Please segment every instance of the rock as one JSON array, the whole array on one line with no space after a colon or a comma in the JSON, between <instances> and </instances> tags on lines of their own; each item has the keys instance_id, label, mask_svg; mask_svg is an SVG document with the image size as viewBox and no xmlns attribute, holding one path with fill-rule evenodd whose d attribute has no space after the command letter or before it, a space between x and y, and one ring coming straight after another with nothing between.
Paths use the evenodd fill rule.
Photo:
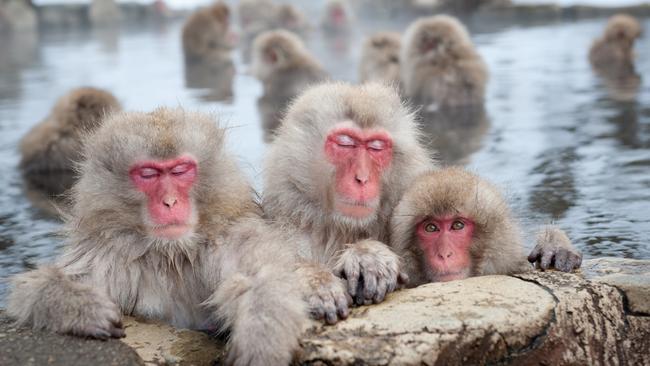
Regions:
<instances>
[{"instance_id":1,"label":"rock","mask_svg":"<svg viewBox=\"0 0 650 366\"><path fill-rule=\"evenodd\" d=\"M596 261L585 261L584 276L557 272L534 272L513 276L487 276L452 282L431 284L393 294L382 304L355 309L348 320L333 326L316 325L309 329L301 342L302 350L297 363L308 365L456 365L464 364L553 365L650 365L650 317L644 316L643 300L649 295L647 273L650 269L649 261L639 261L601 259ZM612 281L610 276L626 276L624 283ZM596 278L594 273L605 273L604 277Z\"/></svg>"},{"instance_id":2,"label":"rock","mask_svg":"<svg viewBox=\"0 0 650 366\"><path fill-rule=\"evenodd\" d=\"M136 351L146 364L159 365L211 365L222 357L225 352L224 344L204 333L183 329L177 329L170 326L155 322L146 323L137 321L127 316L124 321L126 337L121 340Z\"/></svg>"},{"instance_id":3,"label":"rock","mask_svg":"<svg viewBox=\"0 0 650 366\"><path fill-rule=\"evenodd\" d=\"M0 310L0 365L43 365L58 366L95 365L99 366L144 365L143 361L134 350L118 340L101 341L71 336L67 336L15 327L10 319Z\"/></svg>"},{"instance_id":4,"label":"rock","mask_svg":"<svg viewBox=\"0 0 650 366\"><path fill-rule=\"evenodd\" d=\"M608 284L617 288L623 292L626 298L626 305L630 312L645 315L650 315L650 260L637 260L618 258L598 258L586 261L582 267L582 272L587 279Z\"/></svg>"}]
</instances>

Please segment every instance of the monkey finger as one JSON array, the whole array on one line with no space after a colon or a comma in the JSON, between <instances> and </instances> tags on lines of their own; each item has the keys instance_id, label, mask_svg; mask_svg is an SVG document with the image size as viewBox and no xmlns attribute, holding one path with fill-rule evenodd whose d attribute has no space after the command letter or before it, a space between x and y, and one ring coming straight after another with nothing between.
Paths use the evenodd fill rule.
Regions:
<instances>
[{"instance_id":1,"label":"monkey finger","mask_svg":"<svg viewBox=\"0 0 650 366\"><path fill-rule=\"evenodd\" d=\"M533 263L537 262L541 255L541 246L537 245L531 252L528 256L527 260L531 263Z\"/></svg>"},{"instance_id":2,"label":"monkey finger","mask_svg":"<svg viewBox=\"0 0 650 366\"><path fill-rule=\"evenodd\" d=\"M379 303L383 301L387 292L388 288L388 282L384 280L380 279L378 282L377 286L377 290L373 298L373 302L375 303Z\"/></svg>"},{"instance_id":3,"label":"monkey finger","mask_svg":"<svg viewBox=\"0 0 650 366\"><path fill-rule=\"evenodd\" d=\"M340 297L336 299L336 306L338 315L340 319L346 319L349 315L349 306L348 299L345 297Z\"/></svg>"},{"instance_id":4,"label":"monkey finger","mask_svg":"<svg viewBox=\"0 0 650 366\"><path fill-rule=\"evenodd\" d=\"M363 293L364 295L363 282L363 278L362 276L360 280L358 283L355 296L353 294L354 302L357 306L360 306L364 304L364 300Z\"/></svg>"},{"instance_id":5,"label":"monkey finger","mask_svg":"<svg viewBox=\"0 0 650 366\"><path fill-rule=\"evenodd\" d=\"M109 330L111 337L116 338L124 338L126 335L124 329L114 327Z\"/></svg>"},{"instance_id":6,"label":"monkey finger","mask_svg":"<svg viewBox=\"0 0 650 366\"><path fill-rule=\"evenodd\" d=\"M357 294L357 290L361 279L359 278L360 274L358 270L354 270L356 271L351 271L345 274L347 280L348 290L349 294L353 297Z\"/></svg>"},{"instance_id":7,"label":"monkey finger","mask_svg":"<svg viewBox=\"0 0 650 366\"><path fill-rule=\"evenodd\" d=\"M539 264L542 270L546 270L550 268L554 258L555 253L551 250L547 250L549 251L544 252L542 256Z\"/></svg>"},{"instance_id":8,"label":"monkey finger","mask_svg":"<svg viewBox=\"0 0 650 366\"><path fill-rule=\"evenodd\" d=\"M561 249L555 254L555 256L554 265L555 269L565 272L570 272L571 268L568 267L568 251Z\"/></svg>"},{"instance_id":9,"label":"monkey finger","mask_svg":"<svg viewBox=\"0 0 650 366\"><path fill-rule=\"evenodd\" d=\"M372 274L367 274L364 278L364 287L363 292L365 300L372 300L377 290L377 285L378 281L377 276L376 276Z\"/></svg>"},{"instance_id":10,"label":"monkey finger","mask_svg":"<svg viewBox=\"0 0 650 366\"><path fill-rule=\"evenodd\" d=\"M108 331L99 327L92 327L83 333L87 335L96 339L102 340L106 340L111 337L111 333Z\"/></svg>"},{"instance_id":11,"label":"monkey finger","mask_svg":"<svg viewBox=\"0 0 650 366\"><path fill-rule=\"evenodd\" d=\"M582 260L582 254L578 253L569 252L569 255L567 261L567 266L571 269L568 271L574 270L580 268Z\"/></svg>"},{"instance_id":12,"label":"monkey finger","mask_svg":"<svg viewBox=\"0 0 650 366\"><path fill-rule=\"evenodd\" d=\"M310 314L312 318L317 320L321 320L325 317L324 307L321 301L314 299L310 299L309 304Z\"/></svg>"},{"instance_id":13,"label":"monkey finger","mask_svg":"<svg viewBox=\"0 0 650 366\"><path fill-rule=\"evenodd\" d=\"M333 299L331 302L325 303L324 311L326 323L330 325L336 324L338 320L337 309L335 305Z\"/></svg>"}]
</instances>

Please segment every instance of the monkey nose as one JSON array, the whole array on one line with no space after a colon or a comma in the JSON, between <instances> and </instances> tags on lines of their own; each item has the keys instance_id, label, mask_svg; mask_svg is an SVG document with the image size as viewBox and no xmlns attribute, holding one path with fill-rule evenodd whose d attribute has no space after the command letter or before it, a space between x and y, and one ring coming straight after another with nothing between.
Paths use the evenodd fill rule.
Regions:
<instances>
[{"instance_id":1,"label":"monkey nose","mask_svg":"<svg viewBox=\"0 0 650 366\"><path fill-rule=\"evenodd\" d=\"M163 204L169 208L171 208L177 203L177 199L174 197L165 197L163 200Z\"/></svg>"},{"instance_id":2,"label":"monkey nose","mask_svg":"<svg viewBox=\"0 0 650 366\"><path fill-rule=\"evenodd\" d=\"M363 185L367 184L368 180L369 180L368 176L364 175L355 175L355 179L356 183L363 186Z\"/></svg>"}]
</instances>

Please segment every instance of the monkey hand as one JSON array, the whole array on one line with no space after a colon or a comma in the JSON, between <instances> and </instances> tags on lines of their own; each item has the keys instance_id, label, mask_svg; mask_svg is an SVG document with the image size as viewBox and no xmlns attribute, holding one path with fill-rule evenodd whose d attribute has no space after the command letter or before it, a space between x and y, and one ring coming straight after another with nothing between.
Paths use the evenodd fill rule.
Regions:
<instances>
[{"instance_id":1,"label":"monkey hand","mask_svg":"<svg viewBox=\"0 0 650 366\"><path fill-rule=\"evenodd\" d=\"M112 337L117 338L125 337L125 333L122 327L121 316L120 310L116 304L104 294L98 291L89 291L86 293L80 293L75 301L75 309L67 308L72 312L61 319L72 326L67 332L78 336L85 336L105 340Z\"/></svg>"},{"instance_id":2,"label":"monkey hand","mask_svg":"<svg viewBox=\"0 0 650 366\"><path fill-rule=\"evenodd\" d=\"M552 268L565 272L569 272L580 267L582 259L582 255L571 243L565 232L555 226L547 226L540 231L537 236L536 245L528 257L528 261L536 264L536 267L544 270Z\"/></svg>"},{"instance_id":3,"label":"monkey hand","mask_svg":"<svg viewBox=\"0 0 650 366\"><path fill-rule=\"evenodd\" d=\"M334 324L340 319L342 320L347 318L349 314L349 307L352 301L346 289L343 281L326 268L315 264L304 264L299 267L298 272L305 280L307 285L306 296L310 314L314 319L323 320L328 324Z\"/></svg>"},{"instance_id":4,"label":"monkey hand","mask_svg":"<svg viewBox=\"0 0 650 366\"><path fill-rule=\"evenodd\" d=\"M364 240L348 246L339 259L335 267L335 273L347 280L348 292L357 305L361 305L381 302L387 294L394 291L400 286L408 282L408 276L401 271L401 258L387 246L379 241L371 240Z\"/></svg>"}]
</instances>

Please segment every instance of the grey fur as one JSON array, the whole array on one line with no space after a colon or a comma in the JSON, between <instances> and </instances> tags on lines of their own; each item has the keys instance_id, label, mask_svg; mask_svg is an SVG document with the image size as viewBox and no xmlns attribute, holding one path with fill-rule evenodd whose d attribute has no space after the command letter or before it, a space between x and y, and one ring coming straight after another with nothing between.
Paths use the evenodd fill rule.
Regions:
<instances>
[{"instance_id":1,"label":"grey fur","mask_svg":"<svg viewBox=\"0 0 650 366\"><path fill-rule=\"evenodd\" d=\"M351 295L364 294L357 301L361 303L381 301L384 295L383 288L394 289L399 281L399 258L385 246L388 238L388 221L394 207L410 182L420 173L434 167L428 153L419 142L420 135L411 112L403 105L394 89L378 84L355 86L342 83L327 83L309 89L293 103L279 128L276 138L271 145L265 164L263 206L266 216L278 224L296 230L299 254L310 264L311 272L334 273L352 282L362 283L362 288L349 291ZM335 171L324 155L324 143L329 131L338 123L345 121L364 128L384 128L393 138L393 161L382 177L381 196L375 215L363 220L356 220L341 216L332 209ZM339 282L317 274L312 274L306 278L316 293L334 294L325 298L311 301L313 314L347 313L340 300L346 291ZM375 282L365 283L359 278L368 279Z\"/></svg>"},{"instance_id":2,"label":"grey fur","mask_svg":"<svg viewBox=\"0 0 650 366\"><path fill-rule=\"evenodd\" d=\"M223 150L224 133L211 117L178 109L160 108L149 114L133 112L112 115L98 131L86 140L85 160L79 167L81 178L73 189L74 207L67 221L67 249L54 267L45 267L14 277L7 310L21 324L57 332L98 337L121 336L118 310L123 314L164 321L176 327L199 329L219 325L231 329L230 348L226 363L234 365L289 364L307 315L300 288L290 286L298 280L292 271L295 255L286 249L286 236L268 226L260 217L259 207L253 202L252 190L230 156ZM188 153L198 161L198 178L191 192L196 219L193 235L179 240L155 239L148 234L145 196L133 188L127 174L132 163L144 159L168 159Z\"/></svg>"}]
</instances>

